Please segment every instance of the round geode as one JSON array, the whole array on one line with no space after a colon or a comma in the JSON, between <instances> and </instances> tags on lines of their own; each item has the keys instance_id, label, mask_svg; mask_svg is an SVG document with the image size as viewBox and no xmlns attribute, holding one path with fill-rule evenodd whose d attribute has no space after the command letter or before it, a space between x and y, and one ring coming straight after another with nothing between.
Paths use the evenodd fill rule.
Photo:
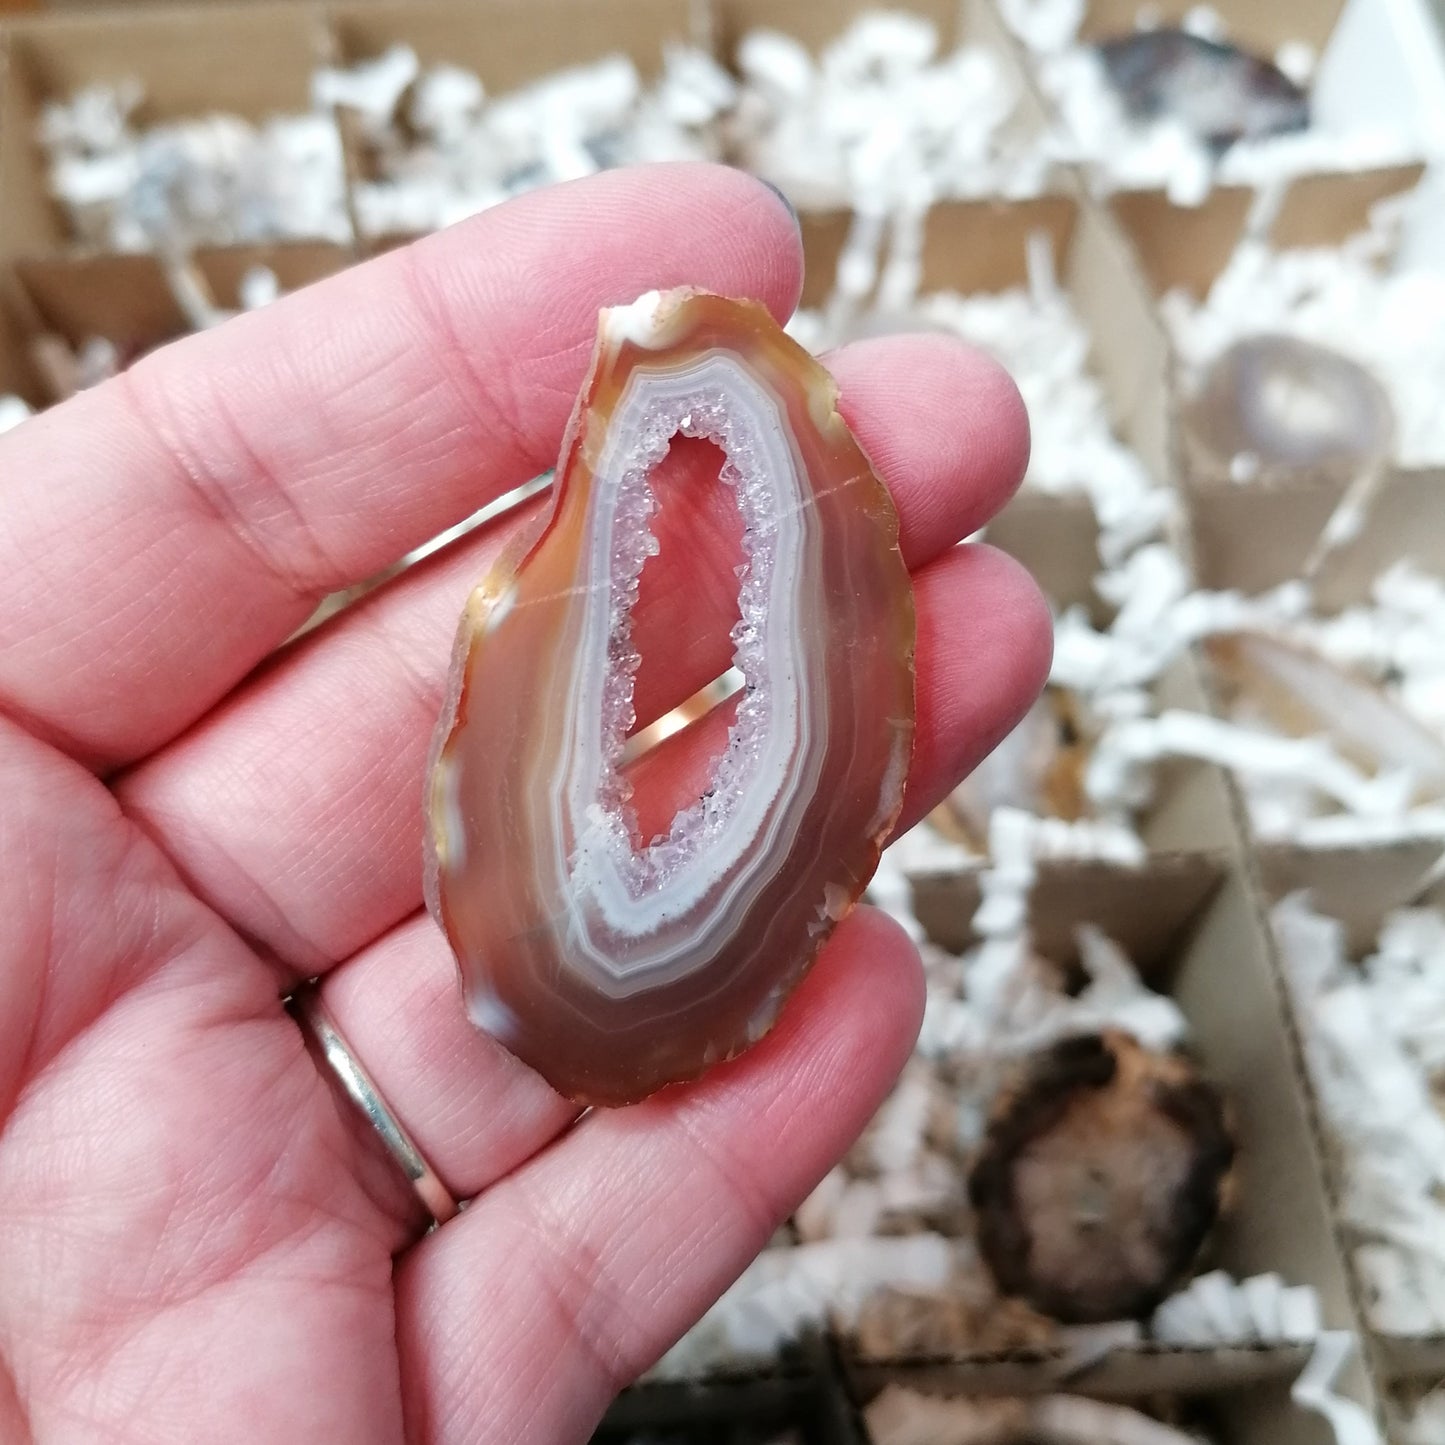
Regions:
<instances>
[{"instance_id":1,"label":"round geode","mask_svg":"<svg viewBox=\"0 0 1445 1445\"><path fill-rule=\"evenodd\" d=\"M1030 1059L1020 1085L1001 1096L969 1182L980 1251L1002 1291L1067 1324L1146 1316L1187 1276L1220 1212L1235 1152L1222 1098L1178 1055L1149 1052L1123 1033L1108 1031L1062 1041Z\"/></svg>"},{"instance_id":2,"label":"round geode","mask_svg":"<svg viewBox=\"0 0 1445 1445\"><path fill-rule=\"evenodd\" d=\"M1334 480L1341 487L1381 466L1394 450L1395 416L1388 394L1370 372L1348 356L1289 335L1259 334L1240 340L1216 359L1183 413L1184 433L1194 468L1240 481Z\"/></svg>"}]
</instances>

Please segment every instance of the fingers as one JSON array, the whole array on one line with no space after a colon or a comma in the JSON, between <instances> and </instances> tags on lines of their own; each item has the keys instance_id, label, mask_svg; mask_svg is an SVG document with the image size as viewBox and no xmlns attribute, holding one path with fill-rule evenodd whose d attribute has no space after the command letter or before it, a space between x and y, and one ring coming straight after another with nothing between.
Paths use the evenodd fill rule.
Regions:
<instances>
[{"instance_id":1,"label":"fingers","mask_svg":"<svg viewBox=\"0 0 1445 1445\"><path fill-rule=\"evenodd\" d=\"M1053 626L1048 606L1029 573L1009 556L987 546L973 545L953 550L914 579L918 636L915 692L916 712L915 741L903 811L894 833L902 832L922 818L1011 731L1038 696L1048 677L1053 649Z\"/></svg>"},{"instance_id":2,"label":"fingers","mask_svg":"<svg viewBox=\"0 0 1445 1445\"><path fill-rule=\"evenodd\" d=\"M458 1441L556 1442L584 1440L611 1396L662 1353L737 1274L860 1131L891 1085L909 1052L922 1014L922 979L913 948L889 920L863 908L843 924L769 1037L734 1063L720 1067L698 1084L669 1090L634 1108L591 1114L564 1139L484 1194L472 1207L403 1258L397 1276L397 1327L409 1437L435 1445Z\"/></svg>"},{"instance_id":3,"label":"fingers","mask_svg":"<svg viewBox=\"0 0 1445 1445\"><path fill-rule=\"evenodd\" d=\"M1005 370L983 353L940 334L890 336L843 348L824 359L840 387L842 415L900 505L900 545L911 570L984 525L1010 499L1025 474L1029 452L1029 423L1021 395Z\"/></svg>"},{"instance_id":4,"label":"fingers","mask_svg":"<svg viewBox=\"0 0 1445 1445\"><path fill-rule=\"evenodd\" d=\"M5 435L0 447L6 506L0 521L0 706L94 765L107 767L150 751L198 716L294 629L319 595L369 575L510 487L551 466L592 346L598 308L679 283L761 298L781 317L795 304L802 267L795 224L785 208L760 182L721 167L682 165L617 171L522 198L145 359L126 374Z\"/></svg>"},{"instance_id":5,"label":"fingers","mask_svg":"<svg viewBox=\"0 0 1445 1445\"><path fill-rule=\"evenodd\" d=\"M482 1190L548 1143L577 1113L533 1073L469 1024L460 1000L455 965L441 933L419 916L326 975L321 991L338 1024L452 1192L465 1197ZM915 583L919 606L919 730L902 827L929 811L1030 704L1047 671L1050 631L1046 614L1027 578L1011 560L985 548L966 547L950 553L919 573ZM643 820L673 816L692 777L710 765L725 725L711 715L634 764L635 797Z\"/></svg>"},{"instance_id":6,"label":"fingers","mask_svg":"<svg viewBox=\"0 0 1445 1445\"><path fill-rule=\"evenodd\" d=\"M403 578L271 667L209 720L119 784L123 804L159 838L195 888L242 930L304 975L350 955L419 905L420 803L426 751L440 703L455 624L468 591L503 544L506 528L497 527ZM851 348L833 360L848 381L852 423L881 461L916 565L982 523L1013 489L1023 448L1021 413L1005 401L977 409L968 396L1009 396L1011 385L996 366L955 343L928 342L913 356L890 340ZM706 552L673 534L648 569L634 635L645 660L636 703L643 718L684 698L721 670L728 657L709 655L707 638L727 635L697 610L702 599L721 610L726 590L704 580ZM1012 640L995 655L981 657L976 676L953 669L947 687L959 689L958 708L948 712L929 678L929 644L919 653L919 698L943 728L988 736L1008 721L1002 711L980 712L969 699L990 697L994 672L1035 683ZM971 667L973 620L1037 608L1031 591L1009 572L996 599L945 585L928 595L936 619L920 622L921 635ZM910 413L876 370L903 369L961 397L953 408ZM967 751L960 741L941 760L954 766ZM984 630L980 645L990 649L998 632ZM975 455L1007 458L983 468Z\"/></svg>"},{"instance_id":7,"label":"fingers","mask_svg":"<svg viewBox=\"0 0 1445 1445\"><path fill-rule=\"evenodd\" d=\"M351 1048L364 1060L382 1094L455 1197L466 1200L509 1173L564 1129L580 1112L525 1065L471 1023L462 1002L456 964L444 936L428 916L418 914L323 980L323 999Z\"/></svg>"}]
</instances>

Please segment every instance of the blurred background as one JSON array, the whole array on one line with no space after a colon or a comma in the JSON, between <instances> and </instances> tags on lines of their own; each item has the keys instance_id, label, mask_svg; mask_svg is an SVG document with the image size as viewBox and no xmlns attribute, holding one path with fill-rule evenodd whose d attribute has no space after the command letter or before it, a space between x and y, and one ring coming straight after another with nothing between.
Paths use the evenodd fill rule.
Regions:
<instances>
[{"instance_id":1,"label":"blurred background","mask_svg":"<svg viewBox=\"0 0 1445 1445\"><path fill-rule=\"evenodd\" d=\"M790 332L810 350L900 328L951 332L995 354L1015 376L1031 411L1034 452L1023 488L986 534L1033 569L1055 610L1056 656L1046 697L942 808L890 848L869 893L919 940L929 972L929 1009L915 1059L862 1140L700 1326L619 1401L598 1439L624 1441L1302 1445L1445 1444L1445 677L1445 172L1445 42L1427 1L926 0L881 9L851 0L286 0L37 8L0 0L0 430L116 373L145 352L526 191L617 165L685 158L719 159L772 180L799 210L808 277ZM311 625L360 600L366 587L328 601Z\"/></svg>"}]
</instances>

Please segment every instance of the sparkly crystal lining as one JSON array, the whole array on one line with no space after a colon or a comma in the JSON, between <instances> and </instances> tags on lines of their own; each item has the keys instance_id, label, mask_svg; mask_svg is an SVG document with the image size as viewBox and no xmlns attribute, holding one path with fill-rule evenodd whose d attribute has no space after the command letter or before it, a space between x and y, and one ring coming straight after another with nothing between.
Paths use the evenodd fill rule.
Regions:
<instances>
[{"instance_id":1,"label":"sparkly crystal lining","mask_svg":"<svg viewBox=\"0 0 1445 1445\"><path fill-rule=\"evenodd\" d=\"M765 504L771 495L747 438L733 425L722 393L710 389L671 401L648 417L634 461L620 480L613 542L611 627L601 726L602 777L599 793L615 841L620 832L628 857L618 863L632 893L662 887L720 833L734 814L739 791L769 727L769 690L755 681L766 676L763 635L775 524ZM645 561L660 550L647 523L658 507L650 479L676 435L712 440L726 455L718 480L735 491L743 523L742 547L746 560L739 569L739 621L732 630L733 662L746 679L733 724L706 793L693 805L678 812L668 834L637 849L630 842L636 830L629 803L631 787L617 767L634 720L633 693L640 656L631 640L631 618Z\"/></svg>"},{"instance_id":2,"label":"sparkly crystal lining","mask_svg":"<svg viewBox=\"0 0 1445 1445\"><path fill-rule=\"evenodd\" d=\"M635 392L620 405L614 448L600 461L594 502L605 549L594 557L588 583L588 646L607 657L599 688L585 681L576 699L575 734L583 764L567 787L574 845L566 862L573 897L576 950L615 983L625 975L635 980L672 962L675 945L659 936L656 958L647 950L620 968L607 941L665 934L667 923L697 909L723 883L723 894L704 906L699 926L721 921L752 873L745 858L768 843L781 823L772 804L789 790L801 724L795 627L803 527L801 480L774 402L723 356L714 354L676 374L638 377ZM744 532L733 662L747 680L709 787L694 805L679 811L666 835L637 847L628 782L618 769L634 719L633 692L640 659L630 633L643 567L659 546L648 525L658 507L650 478L677 434L713 441L726 455L720 479L734 491ZM605 609L591 605L605 585Z\"/></svg>"}]
</instances>

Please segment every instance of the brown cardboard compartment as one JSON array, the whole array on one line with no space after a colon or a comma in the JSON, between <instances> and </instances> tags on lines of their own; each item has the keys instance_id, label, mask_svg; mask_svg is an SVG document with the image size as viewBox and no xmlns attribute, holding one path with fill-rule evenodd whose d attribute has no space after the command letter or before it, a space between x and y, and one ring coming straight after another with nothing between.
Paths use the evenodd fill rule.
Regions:
<instances>
[{"instance_id":1,"label":"brown cardboard compartment","mask_svg":"<svg viewBox=\"0 0 1445 1445\"><path fill-rule=\"evenodd\" d=\"M658 75L667 43L707 42L706 10L689 0L629 0L599 6L594 0L485 0L481 3L459 3L455 0L354 0L327 7L338 63L345 64L375 58L392 46L404 44L415 50L423 66L446 62L475 72L490 96L502 95L557 71L621 52L632 59L645 79Z\"/></svg>"},{"instance_id":2,"label":"brown cardboard compartment","mask_svg":"<svg viewBox=\"0 0 1445 1445\"><path fill-rule=\"evenodd\" d=\"M962 45L981 45L994 51L1015 85L1017 99L1015 111L1000 133L1003 145L1037 135L1049 126L1049 113L1029 75L1018 49L991 0L900 0L882 5L878 0L711 0L712 29L718 57L733 68L739 42L753 29L776 30L797 39L815 56L843 34L859 16L879 8L921 17L933 23L938 35L938 55L945 55Z\"/></svg>"},{"instance_id":3,"label":"brown cardboard compartment","mask_svg":"<svg viewBox=\"0 0 1445 1445\"><path fill-rule=\"evenodd\" d=\"M1091 504L1083 497L1056 497L1023 489L985 530L985 540L1023 561L1056 611L1078 604L1098 627L1108 623L1110 610L1093 590L1098 570L1097 535ZM1170 759L1155 766L1155 793L1135 824L1151 854L1210 854L1229 849L1235 840L1235 801L1223 772L1212 764L1192 759ZM1169 707L1208 712L1209 698L1204 676L1193 656L1184 656L1162 674L1153 687L1160 712ZM969 873L954 873L928 879L928 897L940 892L954 896L955 918L971 918L979 884ZM1136 403L1136 433L1153 445L1159 437L1157 410L1163 397L1152 396L1142 387L1142 400ZM962 948L968 941L967 932L956 932L947 946Z\"/></svg>"},{"instance_id":4,"label":"brown cardboard compartment","mask_svg":"<svg viewBox=\"0 0 1445 1445\"><path fill-rule=\"evenodd\" d=\"M949 202L933 208L924 235L922 291L995 292L1027 284L1026 245L1030 233L1041 231L1051 237L1057 279L1091 338L1090 364L1103 385L1110 418L1120 439L1137 453L1152 475L1164 483L1170 476L1166 342L1151 303L1112 217L1071 183L1055 195L1017 202Z\"/></svg>"},{"instance_id":5,"label":"brown cardboard compartment","mask_svg":"<svg viewBox=\"0 0 1445 1445\"><path fill-rule=\"evenodd\" d=\"M240 309L239 284L249 269L262 265L275 273L283 293L294 291L335 274L354 263L356 258L349 248L331 243L298 241L246 246L203 248L194 257L196 267L209 287L215 304L225 309Z\"/></svg>"},{"instance_id":6,"label":"brown cardboard compartment","mask_svg":"<svg viewBox=\"0 0 1445 1445\"><path fill-rule=\"evenodd\" d=\"M1027 487L1016 494L986 527L986 541L1022 563L1045 589L1050 605L1061 611L1080 606L1096 626L1106 626L1114 610L1095 592L1094 581L1102 569L1098 546L1098 525L1089 499L1081 494L1052 495Z\"/></svg>"},{"instance_id":7,"label":"brown cardboard compartment","mask_svg":"<svg viewBox=\"0 0 1445 1445\"><path fill-rule=\"evenodd\" d=\"M153 257L140 255L96 255L91 257L27 259L16 262L15 272L43 329L58 334L74 347L97 335L113 341L127 360L188 331L186 319L168 286L163 269Z\"/></svg>"},{"instance_id":8,"label":"brown cardboard compartment","mask_svg":"<svg viewBox=\"0 0 1445 1445\"><path fill-rule=\"evenodd\" d=\"M1113 193L1103 203L1117 220L1131 246L1150 290L1157 296L1177 287L1201 300L1230 259L1245 231L1257 195L1252 189L1240 186L1217 186L1198 206L1180 206L1162 192L1153 190ZM1423 166L1413 164L1303 176L1288 183L1262 234L1276 249L1334 245L1368 226L1370 210L1377 202L1412 189L1423 173Z\"/></svg>"},{"instance_id":9,"label":"brown cardboard compartment","mask_svg":"<svg viewBox=\"0 0 1445 1445\"><path fill-rule=\"evenodd\" d=\"M1260 592L1297 576L1334 507L1334 499L1311 484L1293 486L1220 488L1200 495L1192 510L1197 577L1202 586ZM1369 505L1360 533L1330 554L1320 566L1313 586L1317 608L1326 614L1368 599L1373 581L1395 561L1408 560L1425 571L1445 577L1445 469L1397 469L1387 473Z\"/></svg>"},{"instance_id":10,"label":"brown cardboard compartment","mask_svg":"<svg viewBox=\"0 0 1445 1445\"><path fill-rule=\"evenodd\" d=\"M1141 944L1137 962L1154 987L1166 987L1191 1022L1195 1055L1231 1102L1239 1147L1237 1201L1205 1263L1241 1277L1276 1270L1290 1283L1311 1283L1318 1289L1325 1326L1352 1329L1355 1317L1320 1180L1321 1170L1255 892L1248 881L1241 849L1217 859L1158 859L1135 871L1059 865L1042 871L1030 901L1030 920L1042 952L1067 962L1070 931L1089 920ZM970 1392L1057 1388L1112 1395L1201 1390L1292 1378L1308 1355L1308 1347L1183 1348L1154 1345L1117 1348L1082 1368L1065 1348L987 1357L909 1362L920 1378ZM843 1356L858 1390L874 1389L885 1371L879 1363L860 1359L844 1343ZM1351 1365L1347 1385L1368 1406L1373 1399L1362 1367ZM1315 1437L1259 1436L1260 1440Z\"/></svg>"},{"instance_id":11,"label":"brown cardboard compartment","mask_svg":"<svg viewBox=\"0 0 1445 1445\"><path fill-rule=\"evenodd\" d=\"M1169 758L1153 766L1153 794L1133 822L1152 864L1162 855L1192 855L1209 859L1232 847L1235 837L1237 804L1224 772L1213 764L1189 758ZM913 880L917 889L927 879L927 889L915 898L917 907L967 909L965 913L951 912L956 924L950 927L951 947L963 947L973 939L964 929L979 895L976 875L968 870L937 874L920 874ZM1194 658L1186 655L1169 668L1152 686L1158 712L1173 708L1199 712L1211 710L1204 679ZM1041 878L1056 868L1064 870L1105 866L1061 861L1041 864ZM1198 891L1188 875L1180 872L1179 897L1187 897ZM1047 595L1049 591L1047 575L1039 578Z\"/></svg>"},{"instance_id":12,"label":"brown cardboard compartment","mask_svg":"<svg viewBox=\"0 0 1445 1445\"><path fill-rule=\"evenodd\" d=\"M1357 962L1372 950L1385 916L1398 908L1426 903L1438 907L1445 903L1432 871L1442 855L1438 844L1413 842L1385 848L1308 850L1278 845L1259 850L1260 879L1271 901L1297 890L1307 890L1316 909L1345 923L1348 956ZM1399 1336L1370 1331L1371 1352L1378 1377L1383 1380L1436 1380L1445 1373L1445 1332L1419 1336ZM1328 1129L1314 1104L1313 1110L1324 1142L1322 1151L1327 1162L1334 1158ZM1340 1226L1341 1251L1349 1258L1350 1240L1344 1226Z\"/></svg>"},{"instance_id":13,"label":"brown cardboard compartment","mask_svg":"<svg viewBox=\"0 0 1445 1445\"><path fill-rule=\"evenodd\" d=\"M1297 39L1309 42L1317 53L1323 48L1342 12L1344 0L1291 0L1263 6L1250 0L1214 0L1210 7L1222 18L1225 36L1241 47L1270 57L1284 42ZM1081 36L1095 40L1131 33L1141 12L1147 11L1158 25L1179 25L1194 7L1193 0L1164 0L1146 5L1140 0L1089 0Z\"/></svg>"},{"instance_id":14,"label":"brown cardboard compartment","mask_svg":"<svg viewBox=\"0 0 1445 1445\"><path fill-rule=\"evenodd\" d=\"M35 368L30 350L33 333L33 311L19 287L11 267L0 268L0 394L17 394L33 408L39 408L48 401L42 381Z\"/></svg>"},{"instance_id":15,"label":"brown cardboard compartment","mask_svg":"<svg viewBox=\"0 0 1445 1445\"><path fill-rule=\"evenodd\" d=\"M156 258L143 255L100 255L23 259L12 264L12 306L0 319L0 374L10 347L4 334L5 316L13 313L14 346L24 348L37 335L51 333L75 348L97 336L114 342L126 364L151 350L192 330ZM251 266L264 265L275 271L283 291L291 291L340 271L354 260L349 249L320 241L202 249L193 258L196 272L218 308L239 309L239 281ZM19 388L35 405L50 401L27 359L28 388Z\"/></svg>"},{"instance_id":16,"label":"brown cardboard compartment","mask_svg":"<svg viewBox=\"0 0 1445 1445\"><path fill-rule=\"evenodd\" d=\"M786 1429L796 1430L803 1445L865 1445L865 1434L827 1344L814 1340L807 1349L807 1360L794 1370L774 1369L735 1379L716 1379L695 1383L668 1382L646 1383L624 1390L609 1410L591 1445L626 1445L638 1431L676 1432L678 1438L702 1445L753 1445L754 1435L742 1433L750 1427L756 1430L756 1445L764 1445Z\"/></svg>"},{"instance_id":17,"label":"brown cardboard compartment","mask_svg":"<svg viewBox=\"0 0 1445 1445\"><path fill-rule=\"evenodd\" d=\"M1288 1385L1278 1380L1253 1383L1235 1379L1226 1385L1186 1386L1168 1400L1157 1397L1140 1401L1136 1391L1104 1392L1092 1389L1087 1393L1123 1399L1147 1413L1159 1413L1168 1405L1182 1407L1184 1428L1202 1430L1206 1439L1219 1445L1334 1445L1334 1434L1321 1419L1295 1406L1289 1396ZM960 1393L911 1371L896 1376L899 1384L928 1393ZM1035 1387L1075 1394L1069 1382L1065 1381ZM889 1381L880 1377L878 1388Z\"/></svg>"},{"instance_id":18,"label":"brown cardboard compartment","mask_svg":"<svg viewBox=\"0 0 1445 1445\"><path fill-rule=\"evenodd\" d=\"M1077 963L1078 951L1074 930L1078 920L1087 916L1125 949L1146 980L1157 985L1187 931L1221 883L1226 863L1220 854L1162 853L1150 857L1137 870L1097 861L1051 861L1041 864L1034 890L1035 943L1042 954L1070 968ZM933 942L958 954L980 942L972 918L982 897L977 874L917 874L912 880L916 916ZM1147 891L1151 905L1144 910L1137 906L1141 891Z\"/></svg>"},{"instance_id":19,"label":"brown cardboard compartment","mask_svg":"<svg viewBox=\"0 0 1445 1445\"><path fill-rule=\"evenodd\" d=\"M944 290L984 295L1028 286L1026 244L1033 233L1049 237L1057 278L1091 339L1090 365L1101 382L1115 432L1164 486L1170 476L1166 342L1120 234L1111 218L1071 184L1057 194L1028 200L947 202L934 207L925 228L920 293ZM1084 494L1052 495L1026 486L987 528L987 540L1011 553L1044 582L1047 593L1057 606L1082 605L1101 626L1111 611L1093 591L1093 579L1100 569L1096 521ZM848 232L849 216L839 212L805 213L801 219L805 260L803 306L821 306L832 293L838 257Z\"/></svg>"},{"instance_id":20,"label":"brown cardboard compartment","mask_svg":"<svg viewBox=\"0 0 1445 1445\"><path fill-rule=\"evenodd\" d=\"M83 86L134 77L143 83L146 93L137 117L142 124L227 111L258 122L272 115L310 110L310 74L326 53L320 8L303 3L254 0L247 4L155 9L137 15L123 12L39 16L14 22L9 28L8 82L0 99L0 247L25 256L50 256L73 248L64 216L49 196L46 159L34 140L35 122L45 101L66 97Z\"/></svg>"},{"instance_id":21,"label":"brown cardboard compartment","mask_svg":"<svg viewBox=\"0 0 1445 1445\"><path fill-rule=\"evenodd\" d=\"M907 0L881 7L876 0L727 0L712 0L712 27L718 55L726 63L733 62L739 43L750 30L766 28L794 37L816 56L842 35L859 16L883 8L922 17L933 24L938 34L938 55L945 55L965 43L993 47L1019 84L1020 109L1015 122L1035 132L1047 123L1047 112L1038 101L1013 48L1011 36L991 0Z\"/></svg>"}]
</instances>

